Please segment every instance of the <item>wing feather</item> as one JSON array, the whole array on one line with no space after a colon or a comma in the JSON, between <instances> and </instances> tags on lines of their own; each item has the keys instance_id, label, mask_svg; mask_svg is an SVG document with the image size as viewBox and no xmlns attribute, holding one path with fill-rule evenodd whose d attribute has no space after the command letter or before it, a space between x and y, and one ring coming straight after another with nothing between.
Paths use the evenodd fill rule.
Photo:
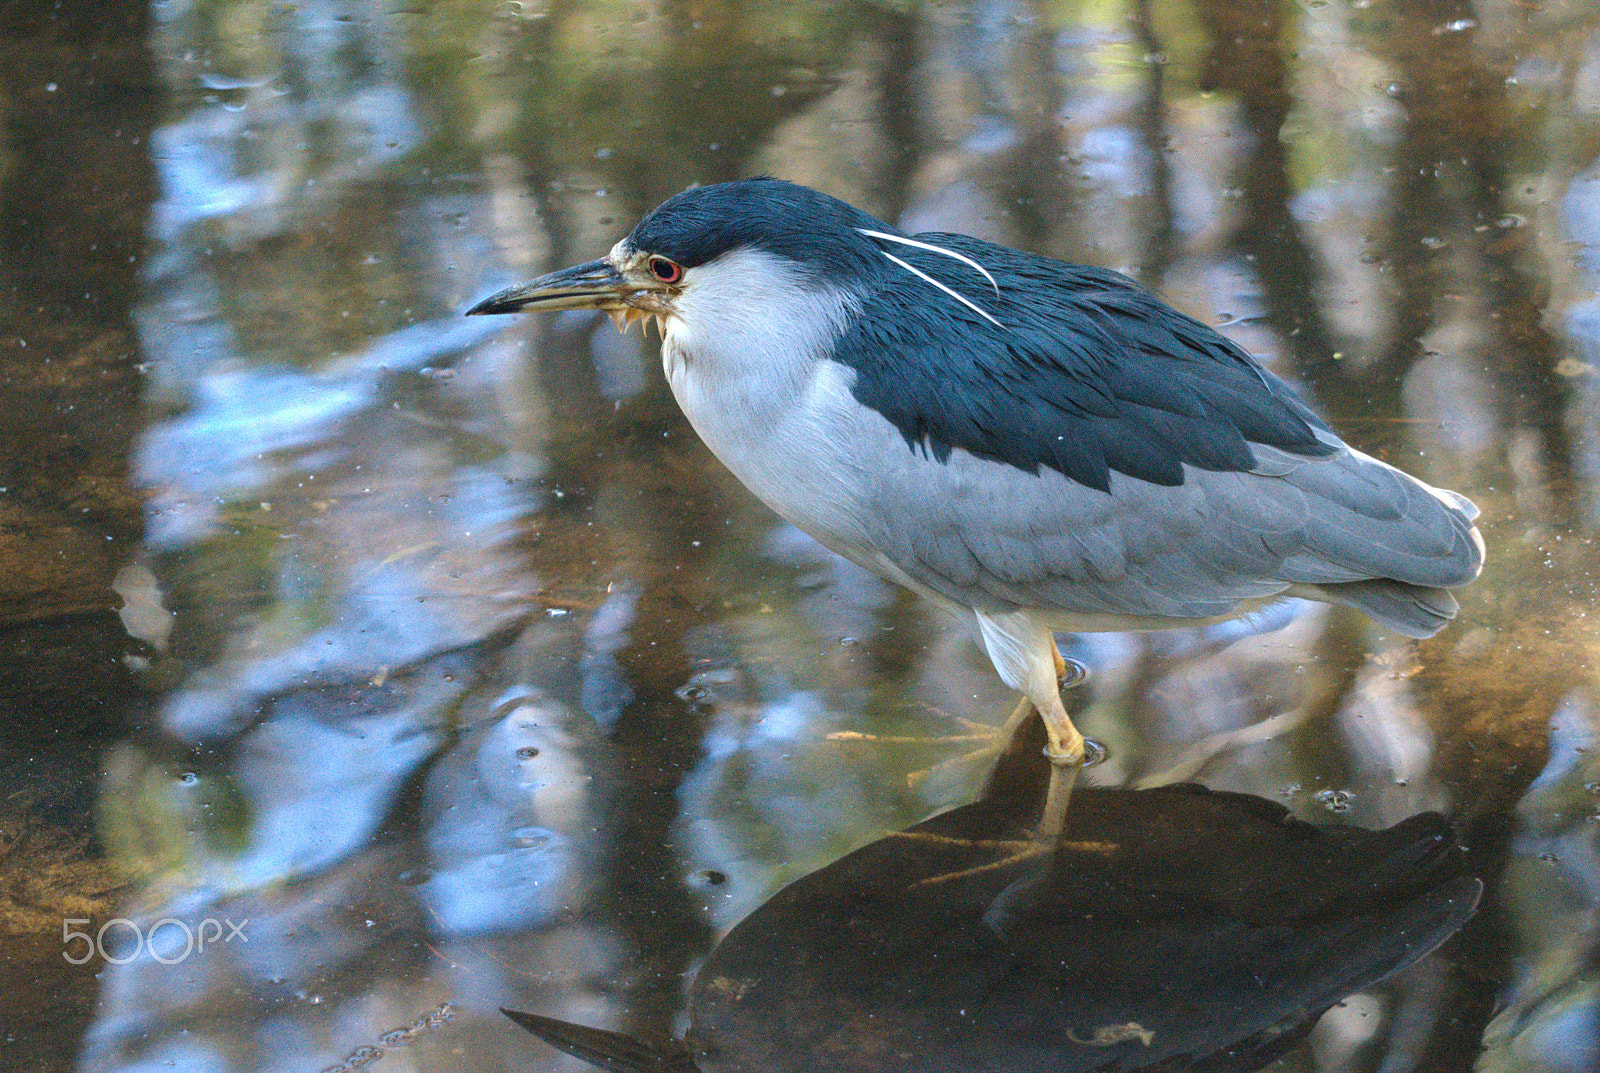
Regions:
<instances>
[{"instance_id":1,"label":"wing feather","mask_svg":"<svg viewBox=\"0 0 1600 1073\"><path fill-rule=\"evenodd\" d=\"M1116 273L1051 260L959 235L929 234L917 239L945 254L896 245L893 262L910 269L863 295L861 309L829 356L856 373L855 398L893 423L908 443L942 462L956 449L1033 473L1049 468L1097 490L1108 491L1114 474L1172 487L1184 481L1185 466L1221 472L1249 470L1257 463L1250 445L1260 442L1313 458L1338 450L1332 432L1287 386L1260 368L1239 346ZM966 265L981 264L1006 283L991 295Z\"/></svg>"},{"instance_id":2,"label":"wing feather","mask_svg":"<svg viewBox=\"0 0 1600 1073\"><path fill-rule=\"evenodd\" d=\"M874 420L879 450L863 512L872 531L868 542L920 587L988 613L1034 609L1076 628L1128 628L1138 622L1227 617L1284 594L1354 605L1405 634L1424 635L1436 631L1456 609L1448 588L1472 580L1482 563L1482 547L1465 508L1390 466L1348 449L1288 466L1273 458L1262 472L1217 472L1186 466L1182 485L1168 486L1117 476L1103 493L1048 469L1033 473L957 450L941 461L909 448L888 423Z\"/></svg>"}]
</instances>

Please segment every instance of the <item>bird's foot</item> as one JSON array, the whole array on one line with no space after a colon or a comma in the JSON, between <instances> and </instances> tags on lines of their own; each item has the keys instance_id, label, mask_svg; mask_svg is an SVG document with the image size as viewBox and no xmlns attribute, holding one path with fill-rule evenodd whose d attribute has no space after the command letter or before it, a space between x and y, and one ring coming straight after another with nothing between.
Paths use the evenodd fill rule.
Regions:
<instances>
[{"instance_id":1,"label":"bird's foot","mask_svg":"<svg viewBox=\"0 0 1600 1073\"><path fill-rule=\"evenodd\" d=\"M923 878L911 884L909 889L915 890L945 884L1004 869L1013 868L1052 854L1064 848L1077 853L1112 854L1118 849L1114 843L1091 841L1066 841L1056 838L1046 841L1036 833L1031 836L1012 839L958 839L930 833L906 831L893 836L904 839L977 850L989 850L1001 855L990 861L967 868Z\"/></svg>"},{"instance_id":2,"label":"bird's foot","mask_svg":"<svg viewBox=\"0 0 1600 1073\"><path fill-rule=\"evenodd\" d=\"M957 753L909 772L906 777L908 787L915 788L931 778L943 778L945 772L958 771L965 765L991 758L1001 752L1005 738L995 727L957 716L952 716L936 708L929 709L954 725L952 733L919 735L883 735L857 731L841 731L829 733L825 739L830 742L870 744L880 746L940 747L955 746L960 749Z\"/></svg>"},{"instance_id":3,"label":"bird's foot","mask_svg":"<svg viewBox=\"0 0 1600 1073\"><path fill-rule=\"evenodd\" d=\"M902 832L901 838L936 838L944 842L957 842L965 849L986 849L1005 854L994 860L967 868L927 877L912 883L908 889L917 890L952 883L998 870L1014 868L1053 852L1054 846L1048 847L1031 838L1008 840L954 840L933 836L922 836L915 832Z\"/></svg>"},{"instance_id":4,"label":"bird's foot","mask_svg":"<svg viewBox=\"0 0 1600 1073\"><path fill-rule=\"evenodd\" d=\"M863 742L875 744L941 745L991 741L995 735L993 727L960 717L953 717L937 709L930 709L953 722L961 729L960 733L921 735L882 735L858 731L838 731L827 734L825 740L835 742Z\"/></svg>"},{"instance_id":5,"label":"bird's foot","mask_svg":"<svg viewBox=\"0 0 1600 1073\"><path fill-rule=\"evenodd\" d=\"M954 881L996 870L1014 868L1034 859L1051 855L1065 845L1085 851L1095 851L1096 847L1089 844L1080 845L1064 840L1068 805L1080 771L1105 759L1107 752L1104 746L1078 736L1075 748L1054 743L1043 750L1052 762L1037 822L1028 837L964 842L972 847L993 849L1004 854L993 861L918 881L913 888ZM936 836L907 831L902 837L956 841ZM1021 742L1007 742L1019 746Z\"/></svg>"},{"instance_id":6,"label":"bird's foot","mask_svg":"<svg viewBox=\"0 0 1600 1073\"><path fill-rule=\"evenodd\" d=\"M962 746L957 752L907 774L907 785L914 788L931 778L942 778L948 772L959 772L990 761L1014 747L1018 730L1035 712L1033 705L1024 696L1015 710L1000 727L953 715L930 705L926 709L953 725L951 733L937 734L884 735L860 731L835 731L825 735L828 742L869 744L880 746ZM1084 765L1096 763L1105 751L1093 743L1086 743ZM1044 754L1057 763L1065 762L1047 747Z\"/></svg>"}]
</instances>

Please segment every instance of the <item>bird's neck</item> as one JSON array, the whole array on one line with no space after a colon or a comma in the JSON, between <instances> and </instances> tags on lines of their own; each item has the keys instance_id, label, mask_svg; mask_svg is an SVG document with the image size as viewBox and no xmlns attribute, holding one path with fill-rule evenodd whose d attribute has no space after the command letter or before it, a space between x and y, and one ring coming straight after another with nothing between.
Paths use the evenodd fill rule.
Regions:
<instances>
[{"instance_id":1,"label":"bird's neck","mask_svg":"<svg viewBox=\"0 0 1600 1073\"><path fill-rule=\"evenodd\" d=\"M853 532L844 495L823 489L859 463L847 457L854 443L845 426L855 411L848 398L853 372L832 359L835 345L861 304L855 292L818 285L760 253L752 261L720 274L709 287L703 278L681 296L663 343L663 364L673 393L702 440L729 469L775 510L813 534Z\"/></svg>"},{"instance_id":2,"label":"bird's neck","mask_svg":"<svg viewBox=\"0 0 1600 1073\"><path fill-rule=\"evenodd\" d=\"M814 378L818 362L825 362L863 301L859 292L812 280L794 263L759 250L739 250L720 258L713 273L707 273L678 298L676 315L670 319L662 345L663 366L675 393L693 422L700 424L698 410L706 406L738 409L753 431L799 403Z\"/></svg>"}]
</instances>

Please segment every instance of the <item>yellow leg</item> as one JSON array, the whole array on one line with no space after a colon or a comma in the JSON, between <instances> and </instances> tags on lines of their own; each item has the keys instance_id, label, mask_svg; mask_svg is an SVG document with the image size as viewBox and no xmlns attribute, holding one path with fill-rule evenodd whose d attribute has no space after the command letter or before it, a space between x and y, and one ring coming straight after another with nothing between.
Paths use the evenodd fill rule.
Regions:
<instances>
[{"instance_id":1,"label":"yellow leg","mask_svg":"<svg viewBox=\"0 0 1600 1073\"><path fill-rule=\"evenodd\" d=\"M1086 752L1084 738L1061 709L1058 713L1043 713L1049 742L1045 752L1052 763L1050 779L1034 837L1041 845L1053 848L1060 838L1065 822L1066 811L1079 773L1083 769ZM1061 726L1056 725L1054 715L1059 715Z\"/></svg>"},{"instance_id":2,"label":"yellow leg","mask_svg":"<svg viewBox=\"0 0 1600 1073\"><path fill-rule=\"evenodd\" d=\"M1085 739L1072 722L1061 699L1060 690L1068 684L1079 685L1086 676L1086 669L1075 662L1069 666L1053 643L1051 647L1056 673L1057 691L1033 701L1025 697L1008 722L1005 730L1012 734L1036 709L1044 720L1048 742L1045 751L1053 766L1034 841L1045 847L1052 847L1058 842L1064 826L1066 811L1079 772L1085 765L1088 752Z\"/></svg>"},{"instance_id":3,"label":"yellow leg","mask_svg":"<svg viewBox=\"0 0 1600 1073\"><path fill-rule=\"evenodd\" d=\"M1033 836L1041 843L1052 846L1061 840L1061 831L1067 820L1067 804L1088 756L1088 748L1061 700L1061 691L1070 683L1077 687L1088 675L1088 669L1077 662L1069 665L1061 656L1061 651L1051 642L1050 653L1056 660L1056 692L1050 698L1055 704L1039 711L1045 720L1045 733L1051 743L1044 750L1053 765L1050 774L1050 789L1045 794L1045 807L1038 817L1038 827Z\"/></svg>"},{"instance_id":4,"label":"yellow leg","mask_svg":"<svg viewBox=\"0 0 1600 1073\"><path fill-rule=\"evenodd\" d=\"M1039 704L1024 694L1000 731L1003 742L1011 740L1023 723L1037 711L1044 719L1048 737L1046 755L1055 763L1082 766L1086 763L1087 748L1085 740L1070 719L1060 698L1060 690L1079 685L1087 679L1087 669L1075 661L1069 664L1052 645L1056 674L1057 692L1044 698L1045 703Z\"/></svg>"},{"instance_id":5,"label":"yellow leg","mask_svg":"<svg viewBox=\"0 0 1600 1073\"><path fill-rule=\"evenodd\" d=\"M1084 766L1086 753L1085 740L1070 719L1060 698L1060 691L1070 684L1075 686L1081 683L1088 674L1083 666L1074 662L1069 677L1069 666L1053 643L1050 650L1055 664L1057 689L1052 698L1055 702L1052 708L1040 708L1045 720L1050 742L1047 754L1058 765Z\"/></svg>"},{"instance_id":6,"label":"yellow leg","mask_svg":"<svg viewBox=\"0 0 1600 1073\"><path fill-rule=\"evenodd\" d=\"M1039 711L1046 731L1045 755L1051 760L1050 775L1037 821L1027 838L983 843L1002 855L983 865L918 881L917 887L929 886L966 878L979 873L1012 868L1024 862L1055 854L1062 840L1068 803L1079 772L1088 759L1090 750L1080 733L1074 727L1058 694L1039 697L1043 704L1037 707L1033 699L1023 696L1000 732L1001 754L984 795L1008 792L999 787L1002 782L1012 787L1037 787L1037 745L1028 743L1029 735L1023 733L1026 723ZM1077 685L1087 676L1081 664L1067 664L1057 653L1055 664L1059 683ZM1021 784L1009 780L1002 771L1021 759L1035 774L1022 776ZM934 837L907 832L904 838L927 838Z\"/></svg>"},{"instance_id":7,"label":"yellow leg","mask_svg":"<svg viewBox=\"0 0 1600 1073\"><path fill-rule=\"evenodd\" d=\"M1085 739L1073 724L1065 709L1060 693L1069 681L1069 665L1052 642L1050 648L1056 670L1056 690L1047 697L1039 709L1046 725L1049 743L1045 753L1057 766L1084 766L1086 753ZM1086 670L1075 662L1071 666L1071 685L1080 684L1086 676Z\"/></svg>"}]
</instances>

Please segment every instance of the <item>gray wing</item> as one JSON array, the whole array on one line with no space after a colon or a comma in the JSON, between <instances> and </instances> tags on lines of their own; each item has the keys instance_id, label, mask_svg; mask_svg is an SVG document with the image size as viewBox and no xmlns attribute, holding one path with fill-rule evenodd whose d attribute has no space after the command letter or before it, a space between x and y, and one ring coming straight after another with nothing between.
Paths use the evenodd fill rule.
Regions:
<instances>
[{"instance_id":1,"label":"gray wing","mask_svg":"<svg viewBox=\"0 0 1600 1073\"><path fill-rule=\"evenodd\" d=\"M1457 609L1449 588L1473 580L1481 566L1484 546L1471 522L1477 509L1461 496L1436 490L1347 446L1330 456L1310 459L1254 444L1258 465L1250 472L1214 472L1186 466L1184 483L1170 488L1115 474L1108 493L1085 487L1049 469L1036 474L956 450L941 462L910 448L897 435L886 438L870 481L867 506L872 545L921 587L982 611L1040 610L1070 628L1125 628L1231 616L1281 594L1353 605L1402 634L1425 637L1439 630Z\"/></svg>"}]
</instances>

